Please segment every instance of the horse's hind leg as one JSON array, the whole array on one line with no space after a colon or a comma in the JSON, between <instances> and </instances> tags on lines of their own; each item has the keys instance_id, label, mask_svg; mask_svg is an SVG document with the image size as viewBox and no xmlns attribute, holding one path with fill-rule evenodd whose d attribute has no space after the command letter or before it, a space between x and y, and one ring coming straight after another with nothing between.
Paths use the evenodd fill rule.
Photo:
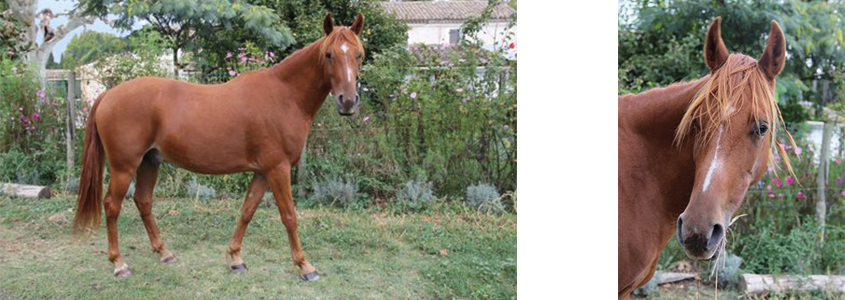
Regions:
<instances>
[{"instance_id":1,"label":"horse's hind leg","mask_svg":"<svg viewBox=\"0 0 845 300\"><path fill-rule=\"evenodd\" d=\"M134 196L134 200L149 237L153 251L159 253L161 261L165 263L175 262L175 256L166 247L162 240L152 212L152 198L159 168L159 163L156 157L155 149L145 155L138 169L136 177L136 186Z\"/></svg>"},{"instance_id":2,"label":"horse's hind leg","mask_svg":"<svg viewBox=\"0 0 845 300\"><path fill-rule=\"evenodd\" d=\"M241 209L241 216L231 241L228 248L228 254L230 261L230 267L232 271L239 273L246 271L246 266L241 257L241 244L248 226L261 200L267 189L267 182L261 174L257 173L253 175L245 201Z\"/></svg>"},{"instance_id":3,"label":"horse's hind leg","mask_svg":"<svg viewBox=\"0 0 845 300\"><path fill-rule=\"evenodd\" d=\"M104 205L106 216L108 240L108 255L109 259L114 265L114 275L120 277L126 277L130 275L129 267L123 260L120 254L118 243L118 239L117 220L120 213L122 203L128 188L132 175L131 171L122 171L112 168L108 194L105 199Z\"/></svg>"},{"instance_id":4,"label":"horse's hind leg","mask_svg":"<svg viewBox=\"0 0 845 300\"><path fill-rule=\"evenodd\" d=\"M269 183L276 201L281 217L283 223L286 228L289 240L293 262L300 270L300 274L301 278L307 281L315 281L319 279L319 276L315 269L306 259L299 240L297 230L297 220L294 203L292 197L290 175L290 166L284 165L273 169L266 173L265 177Z\"/></svg>"}]
</instances>

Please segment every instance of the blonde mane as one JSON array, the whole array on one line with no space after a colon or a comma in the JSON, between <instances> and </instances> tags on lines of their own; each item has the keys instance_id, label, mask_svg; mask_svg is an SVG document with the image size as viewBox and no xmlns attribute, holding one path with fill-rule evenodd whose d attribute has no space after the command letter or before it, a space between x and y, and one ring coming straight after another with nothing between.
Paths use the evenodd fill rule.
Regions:
<instances>
[{"instance_id":1,"label":"blonde mane","mask_svg":"<svg viewBox=\"0 0 845 300\"><path fill-rule=\"evenodd\" d=\"M694 123L697 119L699 124L707 124L701 127L703 138L696 141L695 147L701 147L707 144L722 123L729 127L730 116L733 109L740 110L746 104L752 105L753 114L756 123L759 117L765 116L769 123L768 137L771 145L769 161L774 165L774 151L778 152L789 172L793 173L790 161L783 147L776 140L778 129L782 127L791 144L795 148L795 143L791 135L786 129L778 106L773 94L768 80L762 71L758 69L756 60L743 54L730 54L724 64L706 80L701 89L695 94L676 131L675 138L676 145L680 145L690 133ZM736 108L731 107L732 100Z\"/></svg>"}]
</instances>

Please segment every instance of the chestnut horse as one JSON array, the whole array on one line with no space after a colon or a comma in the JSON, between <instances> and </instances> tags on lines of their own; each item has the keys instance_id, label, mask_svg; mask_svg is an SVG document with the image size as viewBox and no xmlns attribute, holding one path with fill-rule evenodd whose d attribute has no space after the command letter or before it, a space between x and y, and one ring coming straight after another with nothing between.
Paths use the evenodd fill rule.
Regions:
<instances>
[{"instance_id":1,"label":"chestnut horse","mask_svg":"<svg viewBox=\"0 0 845 300\"><path fill-rule=\"evenodd\" d=\"M241 243L248 225L258 205L268 188L272 191L288 236L293 262L299 269L301 278L310 281L320 279L316 269L306 260L297 232L297 219L291 191L290 167L298 162L314 116L330 92L334 95L338 112L342 115L352 115L359 107L356 81L364 50L358 37L364 25L363 15L359 14L350 27L335 26L330 13L323 21L325 36L269 68L246 73L224 84L216 85L200 85L160 78L139 78L121 84L101 94L93 106L87 124L84 144L83 165L74 227L77 232L91 230L99 225L101 205L105 207L109 260L114 264L114 276L130 276L130 270L119 253L117 221L130 180L137 175L134 199L151 242L153 251L159 253L162 263L173 262L175 257L162 241L151 210L153 193L160 162L169 162L193 172L208 174L254 173L234 234L228 247L229 267L237 273L247 270L241 256ZM108 158L111 176L105 200L101 202L104 156Z\"/></svg>"},{"instance_id":2,"label":"chestnut horse","mask_svg":"<svg viewBox=\"0 0 845 300\"><path fill-rule=\"evenodd\" d=\"M618 102L618 297L626 299L632 291L648 282L655 272L660 254L674 232L690 259L710 259L724 244L725 233L732 215L739 208L750 185L762 178L776 148L781 153L787 166L791 170L782 147L775 141L776 131L783 122L773 95L776 77L783 69L785 57L785 38L778 24L772 20L767 46L759 60L740 54L729 54L720 36L720 17L709 26L703 55L711 73L700 79L651 90L640 94L619 96Z\"/></svg>"}]
</instances>

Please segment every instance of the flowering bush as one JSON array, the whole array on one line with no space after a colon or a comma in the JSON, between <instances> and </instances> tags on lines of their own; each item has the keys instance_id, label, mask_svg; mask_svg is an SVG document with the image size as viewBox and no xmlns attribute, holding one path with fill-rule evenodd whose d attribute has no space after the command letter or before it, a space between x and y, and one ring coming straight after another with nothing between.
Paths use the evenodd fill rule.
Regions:
<instances>
[{"instance_id":1,"label":"flowering bush","mask_svg":"<svg viewBox=\"0 0 845 300\"><path fill-rule=\"evenodd\" d=\"M3 121L0 127L0 181L10 181L26 183L37 183L48 182L57 178L57 173L65 167L64 162L54 163L64 154L58 142L63 139L64 125L60 118L64 110L64 98L53 96L51 92L44 90L36 75L27 64L8 58L8 54L0 53L0 113L0 117Z\"/></svg>"},{"instance_id":2,"label":"flowering bush","mask_svg":"<svg viewBox=\"0 0 845 300\"><path fill-rule=\"evenodd\" d=\"M247 43L245 47L239 48L237 53L228 52L225 57L226 73L230 78L236 77L243 73L265 67L269 67L276 63L276 57L274 52L263 52L251 43Z\"/></svg>"}]
</instances>

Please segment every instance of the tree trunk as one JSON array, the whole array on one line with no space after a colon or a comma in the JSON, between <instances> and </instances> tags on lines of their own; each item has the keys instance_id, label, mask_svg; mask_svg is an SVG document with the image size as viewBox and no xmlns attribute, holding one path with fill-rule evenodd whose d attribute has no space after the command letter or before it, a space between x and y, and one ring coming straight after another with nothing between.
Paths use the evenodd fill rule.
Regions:
<instances>
[{"instance_id":1,"label":"tree trunk","mask_svg":"<svg viewBox=\"0 0 845 300\"><path fill-rule=\"evenodd\" d=\"M174 75L174 79L179 79L179 71L178 52L179 48L178 47L174 47L173 49L172 47L173 53L173 61Z\"/></svg>"},{"instance_id":2,"label":"tree trunk","mask_svg":"<svg viewBox=\"0 0 845 300\"><path fill-rule=\"evenodd\" d=\"M804 291L826 290L832 292L845 292L845 276L809 275L810 276L784 275L775 276L771 275L743 274L740 283L740 289L749 294L761 294L767 292Z\"/></svg>"},{"instance_id":3,"label":"tree trunk","mask_svg":"<svg viewBox=\"0 0 845 300\"><path fill-rule=\"evenodd\" d=\"M817 180L816 214L820 228L820 233L818 246L820 250L824 241L824 231L826 215L826 187L828 180L828 168L830 157L830 143L833 126L832 121L824 122L821 150L819 160L819 164Z\"/></svg>"}]
</instances>

